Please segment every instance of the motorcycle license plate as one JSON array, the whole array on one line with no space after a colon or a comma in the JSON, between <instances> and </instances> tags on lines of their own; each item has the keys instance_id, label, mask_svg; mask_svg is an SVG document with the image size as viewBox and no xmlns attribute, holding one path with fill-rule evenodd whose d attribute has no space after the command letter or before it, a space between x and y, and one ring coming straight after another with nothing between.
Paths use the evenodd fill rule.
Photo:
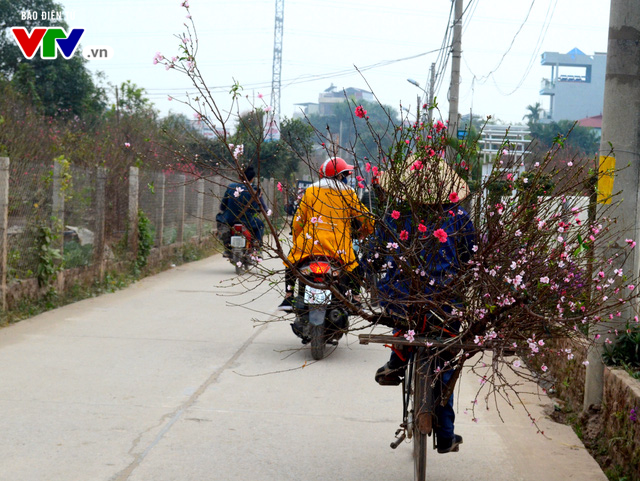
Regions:
<instances>
[{"instance_id":1,"label":"motorcycle license plate","mask_svg":"<svg viewBox=\"0 0 640 481\"><path fill-rule=\"evenodd\" d=\"M304 303L308 305L313 304L325 304L331 300L331 290L326 290L318 289L308 286L305 288Z\"/></svg>"},{"instance_id":2,"label":"motorcycle license plate","mask_svg":"<svg viewBox=\"0 0 640 481\"><path fill-rule=\"evenodd\" d=\"M232 236L231 239L231 246L233 247L240 248L244 248L246 245L246 240L244 236Z\"/></svg>"}]
</instances>

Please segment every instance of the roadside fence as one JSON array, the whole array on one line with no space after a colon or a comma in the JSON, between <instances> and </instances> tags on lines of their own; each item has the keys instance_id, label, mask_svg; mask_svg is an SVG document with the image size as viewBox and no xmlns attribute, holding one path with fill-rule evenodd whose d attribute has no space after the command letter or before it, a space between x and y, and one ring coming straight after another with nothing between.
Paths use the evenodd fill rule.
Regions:
<instances>
[{"instance_id":1,"label":"roadside fence","mask_svg":"<svg viewBox=\"0 0 640 481\"><path fill-rule=\"evenodd\" d=\"M8 294L12 301L35 293L33 288L19 295L19 285L34 285L46 275L46 269L56 263L64 269L58 274L56 289L64 289L64 273L72 268L88 271L93 279L101 280L110 265L135 259L137 254L139 215L144 215L155 249L189 243L199 243L212 237L216 227L215 218L228 181L220 175L207 176L194 172L164 171L132 167L122 173L103 168L83 168L71 165L62 158L46 163L11 161L6 157L0 157L0 308L8 308ZM264 199L277 218L282 209L283 202L273 179L263 179L260 183Z\"/></svg>"}]
</instances>

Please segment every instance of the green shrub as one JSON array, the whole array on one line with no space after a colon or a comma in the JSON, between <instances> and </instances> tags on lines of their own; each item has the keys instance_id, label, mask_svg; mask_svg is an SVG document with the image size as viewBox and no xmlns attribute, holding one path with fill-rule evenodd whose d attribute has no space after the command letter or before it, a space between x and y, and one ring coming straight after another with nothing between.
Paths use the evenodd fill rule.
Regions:
<instances>
[{"instance_id":1,"label":"green shrub","mask_svg":"<svg viewBox=\"0 0 640 481\"><path fill-rule=\"evenodd\" d=\"M146 266L150 252L154 244L154 238L150 221L146 215L142 210L138 210L138 250L135 265L136 269L139 270Z\"/></svg>"},{"instance_id":2,"label":"green shrub","mask_svg":"<svg viewBox=\"0 0 640 481\"><path fill-rule=\"evenodd\" d=\"M74 240L70 242L65 242L63 251L64 265L65 268L69 269L91 265L93 252L93 244L82 245Z\"/></svg>"},{"instance_id":3,"label":"green shrub","mask_svg":"<svg viewBox=\"0 0 640 481\"><path fill-rule=\"evenodd\" d=\"M61 230L57 224L60 222L54 219L53 223L57 226L52 229L46 224L41 224L38 228L37 235L38 257L38 263L36 273L37 280L40 287L51 285L57 277L58 273L62 268L61 262L62 256L59 249L54 247L60 236L55 232Z\"/></svg>"},{"instance_id":4,"label":"green shrub","mask_svg":"<svg viewBox=\"0 0 640 481\"><path fill-rule=\"evenodd\" d=\"M613 344L606 345L604 349L603 356L604 361L607 365L614 366L620 366L630 371L635 372L640 371L640 326L631 326L627 325L627 329L623 332L619 333L616 340Z\"/></svg>"}]
</instances>

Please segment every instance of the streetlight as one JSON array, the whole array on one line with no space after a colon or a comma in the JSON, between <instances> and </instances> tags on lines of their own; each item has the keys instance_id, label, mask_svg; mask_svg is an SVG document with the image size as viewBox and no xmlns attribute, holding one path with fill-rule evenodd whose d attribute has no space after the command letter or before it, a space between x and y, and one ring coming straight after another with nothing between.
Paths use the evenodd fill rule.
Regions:
<instances>
[{"instance_id":1,"label":"streetlight","mask_svg":"<svg viewBox=\"0 0 640 481\"><path fill-rule=\"evenodd\" d=\"M419 88L425 92L426 93L427 93L420 85L416 80L409 78L406 80L411 84Z\"/></svg>"},{"instance_id":2,"label":"streetlight","mask_svg":"<svg viewBox=\"0 0 640 481\"><path fill-rule=\"evenodd\" d=\"M423 92L424 92L429 103L431 102L430 94L424 89L421 86L416 80L407 77L407 81L411 84L418 88ZM427 125L431 125L431 111L432 110L428 109L427 114ZM420 96L418 96L418 108L420 108Z\"/></svg>"},{"instance_id":3,"label":"streetlight","mask_svg":"<svg viewBox=\"0 0 640 481\"><path fill-rule=\"evenodd\" d=\"M409 78L407 78L407 81L411 84L415 86L425 93L427 100L429 97L429 93L424 89L421 86L416 80Z\"/></svg>"}]
</instances>

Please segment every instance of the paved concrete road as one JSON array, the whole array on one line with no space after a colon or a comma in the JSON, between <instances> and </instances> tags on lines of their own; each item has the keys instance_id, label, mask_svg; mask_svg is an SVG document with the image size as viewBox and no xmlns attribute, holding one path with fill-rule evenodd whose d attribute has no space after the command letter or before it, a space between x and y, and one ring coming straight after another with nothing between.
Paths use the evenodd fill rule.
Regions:
<instances>
[{"instance_id":1,"label":"paved concrete road","mask_svg":"<svg viewBox=\"0 0 640 481\"><path fill-rule=\"evenodd\" d=\"M401 416L400 388L376 386L372 374L389 356L381 346L360 346L351 335L326 360L301 368L312 356L298 344L286 322L253 324L251 317L267 320L280 300L262 284L247 293L243 286L221 287L220 280L234 278L230 263L216 256L141 281L128 289L49 312L0 331L0 481L44 481L323 480L412 480L411 445L404 443L395 451L388 447ZM537 435L521 409L502 408L506 423L500 422L495 411L482 411L476 424L464 411L478 383L470 376L465 376L459 396L457 430L466 439L459 453L445 455L429 454L430 480L553 481L607 479L570 429L543 418L542 409L550 404L548 399L530 398L527 402L549 438Z\"/></svg>"}]
</instances>

